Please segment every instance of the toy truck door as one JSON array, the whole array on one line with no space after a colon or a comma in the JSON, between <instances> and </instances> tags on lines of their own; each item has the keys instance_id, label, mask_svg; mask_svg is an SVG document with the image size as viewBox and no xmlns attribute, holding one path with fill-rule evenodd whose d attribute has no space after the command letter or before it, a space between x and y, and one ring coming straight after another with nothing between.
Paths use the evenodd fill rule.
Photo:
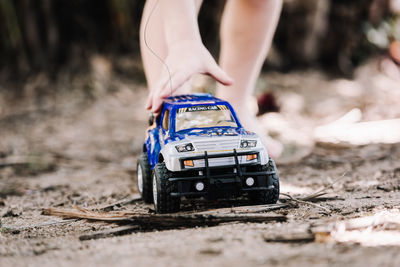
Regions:
<instances>
[{"instance_id":1,"label":"toy truck door","mask_svg":"<svg viewBox=\"0 0 400 267\"><path fill-rule=\"evenodd\" d=\"M155 118L155 126L148 130L149 137L146 143L148 154L149 162L152 170L157 163L158 163L159 155L161 149L165 144L165 139L168 135L169 123L169 110L165 109L161 115L161 117Z\"/></svg>"},{"instance_id":2,"label":"toy truck door","mask_svg":"<svg viewBox=\"0 0 400 267\"><path fill-rule=\"evenodd\" d=\"M146 138L146 146L149 162L152 170L158 161L158 158L160 149L159 134L160 122L160 118L155 118L153 118L153 124L147 129L148 138Z\"/></svg>"},{"instance_id":3,"label":"toy truck door","mask_svg":"<svg viewBox=\"0 0 400 267\"><path fill-rule=\"evenodd\" d=\"M161 149L165 144L165 139L168 137L170 124L170 111L169 109L165 109L162 114L161 117L161 124L159 136L160 137L160 141Z\"/></svg>"}]
</instances>

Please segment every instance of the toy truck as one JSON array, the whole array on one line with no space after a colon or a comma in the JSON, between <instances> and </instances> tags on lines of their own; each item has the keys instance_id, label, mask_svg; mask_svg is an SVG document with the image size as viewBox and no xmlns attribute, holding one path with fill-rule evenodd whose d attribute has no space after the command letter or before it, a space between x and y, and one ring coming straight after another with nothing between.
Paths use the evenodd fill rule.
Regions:
<instances>
[{"instance_id":1,"label":"toy truck","mask_svg":"<svg viewBox=\"0 0 400 267\"><path fill-rule=\"evenodd\" d=\"M275 163L269 156L266 149L256 134L245 130L240 123L231 105L227 102L207 94L176 95L165 99L161 113L156 117L152 117L149 122L150 126L147 130L143 151L138 161L137 168L137 183L139 192L146 203L154 203L156 213L170 213L179 211L182 197L216 199L246 195L255 204L272 204L277 202L279 197L279 179Z\"/></svg>"}]
</instances>

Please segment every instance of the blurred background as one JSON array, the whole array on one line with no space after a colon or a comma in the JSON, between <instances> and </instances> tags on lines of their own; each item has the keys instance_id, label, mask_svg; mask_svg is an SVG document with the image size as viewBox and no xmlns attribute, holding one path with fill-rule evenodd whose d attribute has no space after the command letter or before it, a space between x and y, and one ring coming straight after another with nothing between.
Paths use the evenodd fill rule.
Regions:
<instances>
[{"instance_id":1,"label":"blurred background","mask_svg":"<svg viewBox=\"0 0 400 267\"><path fill-rule=\"evenodd\" d=\"M0 4L0 44L1 78L21 80L32 74L45 71L54 79L56 74L65 68L79 66L83 68L89 64L92 54L100 54L111 57L118 56L136 57L139 62L139 27L144 1L114 0L102 0L94 2L81 0L74 1L58 0L54 1L46 0L18 0L14 1L2 0ZM321 68L350 78L356 67L372 56L387 53L390 44L395 40L400 38L398 17L399 5L397 0L356 0L352 1L332 0L308 0L302 1L286 0L274 43L274 49L269 61L266 62L266 67L283 71L313 67ZM200 15L200 26L204 42L216 55L218 51L218 34L220 17L225 1L209 1L205 0Z\"/></svg>"}]
</instances>

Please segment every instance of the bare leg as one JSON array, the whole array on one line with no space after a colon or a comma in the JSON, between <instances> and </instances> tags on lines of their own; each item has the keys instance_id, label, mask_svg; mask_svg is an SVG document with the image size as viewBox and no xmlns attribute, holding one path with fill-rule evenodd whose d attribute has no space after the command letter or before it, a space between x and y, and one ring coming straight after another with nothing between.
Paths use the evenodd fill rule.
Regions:
<instances>
[{"instance_id":1,"label":"bare leg","mask_svg":"<svg viewBox=\"0 0 400 267\"><path fill-rule=\"evenodd\" d=\"M264 134L255 117L249 110L247 106L248 100L254 90L255 84L260 73L262 66L271 44L272 40L278 21L282 5L282 0L228 0L224 11L221 26L221 51L219 64L223 70L235 80L233 86L228 86L218 85L217 96L230 102L236 109L242 123L247 128L259 134L267 148L272 156L279 156L282 150L282 145Z\"/></svg>"}]
</instances>

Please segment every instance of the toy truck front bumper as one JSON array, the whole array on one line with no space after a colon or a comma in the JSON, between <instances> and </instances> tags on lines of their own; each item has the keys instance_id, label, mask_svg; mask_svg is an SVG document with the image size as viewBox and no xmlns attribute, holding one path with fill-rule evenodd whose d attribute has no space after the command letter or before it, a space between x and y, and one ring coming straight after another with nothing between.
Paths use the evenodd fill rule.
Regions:
<instances>
[{"instance_id":1,"label":"toy truck front bumper","mask_svg":"<svg viewBox=\"0 0 400 267\"><path fill-rule=\"evenodd\" d=\"M172 172L171 178L168 178L169 182L177 184L175 192L171 192L171 196L180 197L182 196L197 197L203 196L212 198L216 196L225 195L240 195L252 191L266 191L274 189L271 178L271 174L275 174L276 170L272 171L266 171L262 169L260 157L260 151L251 151L237 152L235 148L231 153L209 154L205 151L203 155L186 157L180 158L181 171L177 172ZM234 165L210 166L209 159L223 158L226 157L234 157ZM188 160L204 160L204 167L190 168L185 168L184 161ZM239 163L239 156L257 155L257 161L243 163ZM194 187L197 182L202 182L204 185L204 189L199 191ZM250 177L255 180L255 184L250 186L246 184L246 179Z\"/></svg>"}]
</instances>

